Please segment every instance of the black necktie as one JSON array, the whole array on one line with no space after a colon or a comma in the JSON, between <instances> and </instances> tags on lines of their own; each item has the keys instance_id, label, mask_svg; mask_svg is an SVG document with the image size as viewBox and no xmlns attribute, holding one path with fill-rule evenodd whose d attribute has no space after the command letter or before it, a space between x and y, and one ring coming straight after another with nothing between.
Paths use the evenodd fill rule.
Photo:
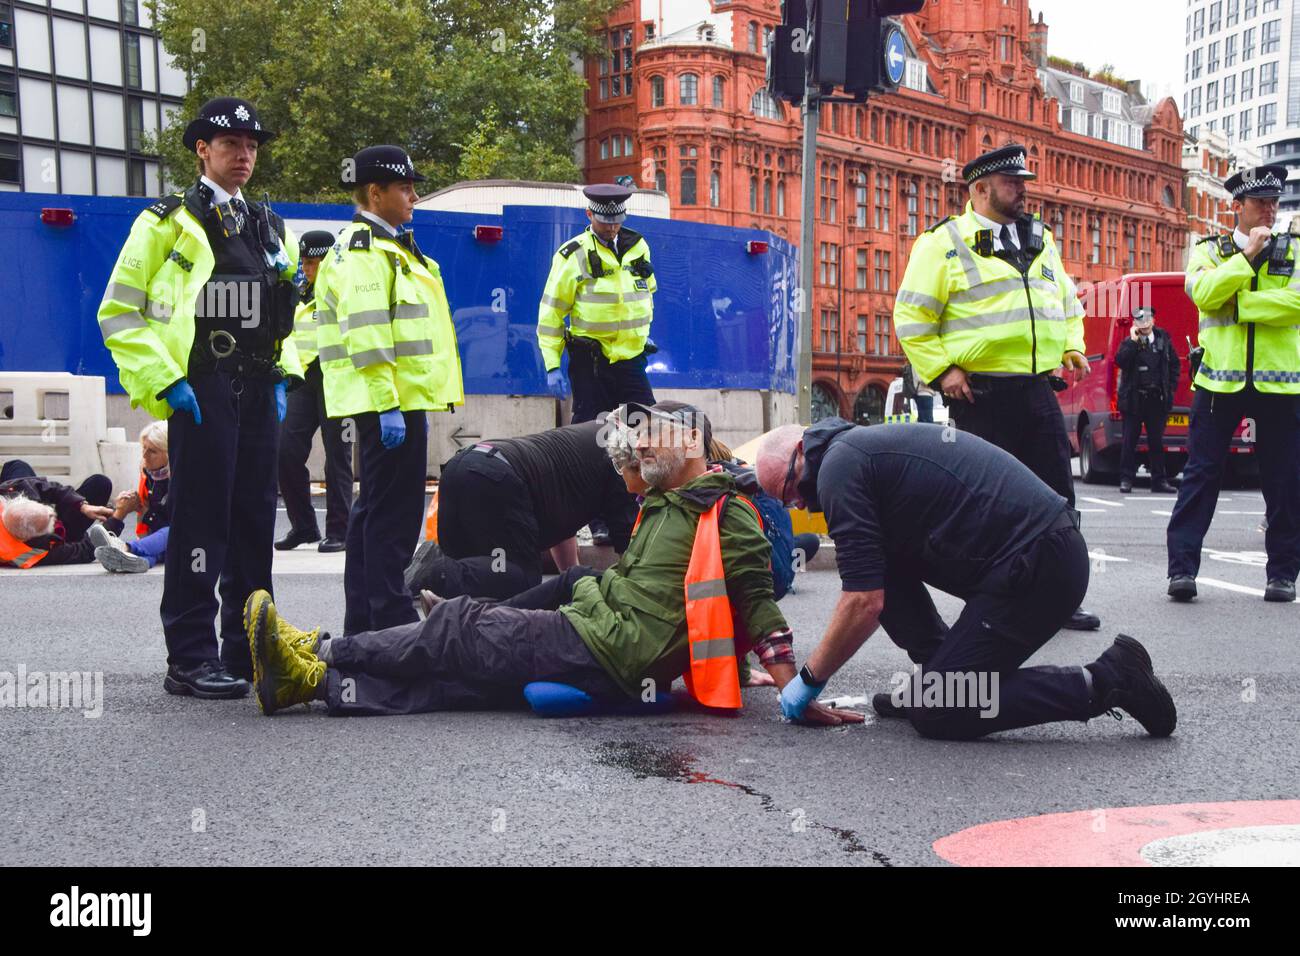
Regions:
<instances>
[{"instance_id":1,"label":"black necktie","mask_svg":"<svg viewBox=\"0 0 1300 956\"><path fill-rule=\"evenodd\" d=\"M424 265L425 260L414 239L413 231L404 231L395 236L395 241L418 259Z\"/></svg>"},{"instance_id":2,"label":"black necktie","mask_svg":"<svg viewBox=\"0 0 1300 956\"><path fill-rule=\"evenodd\" d=\"M1005 224L1001 227L1000 236L1000 240L1004 250L1010 254L1016 254L1018 251L1018 247L1012 239L1011 228L1009 224Z\"/></svg>"}]
</instances>

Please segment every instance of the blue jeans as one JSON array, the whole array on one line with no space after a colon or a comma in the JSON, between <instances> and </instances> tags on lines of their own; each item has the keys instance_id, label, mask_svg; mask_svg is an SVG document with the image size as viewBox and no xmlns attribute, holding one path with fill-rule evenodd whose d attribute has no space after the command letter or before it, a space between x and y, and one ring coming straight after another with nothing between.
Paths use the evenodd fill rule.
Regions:
<instances>
[{"instance_id":1,"label":"blue jeans","mask_svg":"<svg viewBox=\"0 0 1300 956\"><path fill-rule=\"evenodd\" d=\"M163 560L169 535L169 527L165 527L141 538L127 543L128 549L131 553L146 559L151 569Z\"/></svg>"}]
</instances>

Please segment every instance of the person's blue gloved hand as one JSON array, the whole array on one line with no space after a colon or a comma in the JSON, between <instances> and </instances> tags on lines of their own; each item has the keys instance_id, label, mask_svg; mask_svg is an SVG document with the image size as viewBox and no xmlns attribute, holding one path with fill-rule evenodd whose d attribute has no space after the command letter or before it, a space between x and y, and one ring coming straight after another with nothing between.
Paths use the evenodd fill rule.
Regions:
<instances>
[{"instance_id":1,"label":"person's blue gloved hand","mask_svg":"<svg viewBox=\"0 0 1300 956\"><path fill-rule=\"evenodd\" d=\"M163 397L174 411L184 411L189 413L193 418L196 425L201 423L201 413L195 392L186 379L183 378L171 386L163 393Z\"/></svg>"},{"instance_id":2,"label":"person's blue gloved hand","mask_svg":"<svg viewBox=\"0 0 1300 956\"><path fill-rule=\"evenodd\" d=\"M400 409L392 409L379 414L379 418L381 430L381 444L386 448L395 448L403 443L405 435L405 424L404 417Z\"/></svg>"},{"instance_id":3,"label":"person's blue gloved hand","mask_svg":"<svg viewBox=\"0 0 1300 956\"><path fill-rule=\"evenodd\" d=\"M547 372L547 387L549 392L556 397L564 397L568 390L562 370L557 368Z\"/></svg>"},{"instance_id":4,"label":"person's blue gloved hand","mask_svg":"<svg viewBox=\"0 0 1300 956\"><path fill-rule=\"evenodd\" d=\"M805 683L800 675L796 675L780 692L780 704L783 715L788 719L795 720L801 719L808 705L815 700L825 685L813 686Z\"/></svg>"},{"instance_id":5,"label":"person's blue gloved hand","mask_svg":"<svg viewBox=\"0 0 1300 956\"><path fill-rule=\"evenodd\" d=\"M274 389L275 403L278 421L283 422L286 416L287 410L287 387L284 381L274 383Z\"/></svg>"}]
</instances>

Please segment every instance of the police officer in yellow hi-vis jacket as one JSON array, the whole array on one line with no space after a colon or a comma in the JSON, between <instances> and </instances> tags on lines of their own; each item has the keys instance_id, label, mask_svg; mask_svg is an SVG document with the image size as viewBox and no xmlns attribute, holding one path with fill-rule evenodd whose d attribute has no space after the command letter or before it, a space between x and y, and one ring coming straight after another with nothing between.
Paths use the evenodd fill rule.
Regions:
<instances>
[{"instance_id":1,"label":"police officer in yellow hi-vis jacket","mask_svg":"<svg viewBox=\"0 0 1300 956\"><path fill-rule=\"evenodd\" d=\"M206 102L182 139L197 154L201 176L186 191L154 201L137 217L111 275L98 314L100 329L132 404L169 423L171 533L167 547L161 614L169 662L164 687L169 693L207 698L243 697L253 672L242 620L243 604L252 590L271 588L272 544L276 513L276 460L279 423L285 412L287 385L300 383L302 372L290 337L297 294L292 282L297 266L297 241L267 205L245 199L241 190L253 173L259 147L270 138L251 103L232 97ZM220 580L222 642L219 652L214 622Z\"/></svg>"},{"instance_id":2,"label":"police officer in yellow hi-vis jacket","mask_svg":"<svg viewBox=\"0 0 1300 956\"><path fill-rule=\"evenodd\" d=\"M1188 461L1167 531L1169 595L1179 602L1195 598L1202 543L1213 518L1229 447L1239 425L1246 419L1245 439L1254 443L1267 515L1265 601L1290 602L1296 599L1295 582L1300 566L1300 274L1296 267L1300 239L1272 230L1287 171L1285 166L1271 165L1240 171L1225 182L1238 222L1234 232L1206 237L1194 247L1187 270L1186 291L1199 311L1198 342L1205 352L1193 380L1195 389L1188 438Z\"/></svg>"},{"instance_id":3,"label":"police officer in yellow hi-vis jacket","mask_svg":"<svg viewBox=\"0 0 1300 956\"><path fill-rule=\"evenodd\" d=\"M1012 144L977 157L962 169L971 198L964 213L936 224L917 238L896 298L894 317L896 334L919 379L942 391L955 425L1007 450L1073 507L1075 501L1070 448L1051 374L1063 366L1081 379L1090 369L1084 353L1083 310L1073 283L1063 265L1051 233L1038 218L1025 215L1026 181L1036 177L1026 166L1024 146ZM1101 620L1079 608L1065 626L1075 629L1097 629Z\"/></svg>"},{"instance_id":4,"label":"police officer in yellow hi-vis jacket","mask_svg":"<svg viewBox=\"0 0 1300 956\"><path fill-rule=\"evenodd\" d=\"M304 385L288 395L288 407L281 429L278 470L279 485L290 527L283 538L275 542L276 550L292 550L299 545L319 541L318 552L330 553L344 550L354 482L350 446L344 439L341 420L326 417L323 381L318 359L315 282L321 260L331 251L336 237L330 232L318 229L305 232L300 241L300 261L304 279L292 337L304 370ZM325 460L326 516L323 541L310 493L310 477L307 464L316 430L321 432Z\"/></svg>"},{"instance_id":5,"label":"police officer in yellow hi-vis jacket","mask_svg":"<svg viewBox=\"0 0 1300 956\"><path fill-rule=\"evenodd\" d=\"M647 345L653 313L653 295L657 288L648 245L640 234L622 225L632 189L610 183L585 187L590 227L556 251L539 308L538 337L550 388L557 396L564 393L560 359L567 345L569 355L568 372L573 391L572 424L593 420L600 413L632 401L650 405L655 401L646 373ZM569 315L568 331L563 319Z\"/></svg>"},{"instance_id":6,"label":"police officer in yellow hi-vis jacket","mask_svg":"<svg viewBox=\"0 0 1300 956\"><path fill-rule=\"evenodd\" d=\"M424 180L402 148L382 145L363 148L353 159L344 184L353 187L358 212L322 264L316 284L319 355L328 417L344 419L345 437L351 426L360 450L360 489L352 510L346 540L344 633L348 635L418 621L402 572L415 549L423 518L427 460L427 412L463 404L461 366L453 323L438 263L422 254L405 224L411 221L417 194L413 183Z\"/></svg>"}]
</instances>

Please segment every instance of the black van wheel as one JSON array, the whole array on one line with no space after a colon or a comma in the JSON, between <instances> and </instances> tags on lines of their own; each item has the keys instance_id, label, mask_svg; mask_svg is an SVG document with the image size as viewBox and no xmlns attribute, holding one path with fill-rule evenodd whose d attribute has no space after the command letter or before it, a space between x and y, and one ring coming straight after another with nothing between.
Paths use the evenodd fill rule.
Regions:
<instances>
[{"instance_id":1,"label":"black van wheel","mask_svg":"<svg viewBox=\"0 0 1300 956\"><path fill-rule=\"evenodd\" d=\"M1080 421L1078 439L1079 444L1080 476L1085 483L1098 484L1106 482L1111 475L1101 469L1097 454L1092 442L1091 429L1087 421Z\"/></svg>"}]
</instances>

